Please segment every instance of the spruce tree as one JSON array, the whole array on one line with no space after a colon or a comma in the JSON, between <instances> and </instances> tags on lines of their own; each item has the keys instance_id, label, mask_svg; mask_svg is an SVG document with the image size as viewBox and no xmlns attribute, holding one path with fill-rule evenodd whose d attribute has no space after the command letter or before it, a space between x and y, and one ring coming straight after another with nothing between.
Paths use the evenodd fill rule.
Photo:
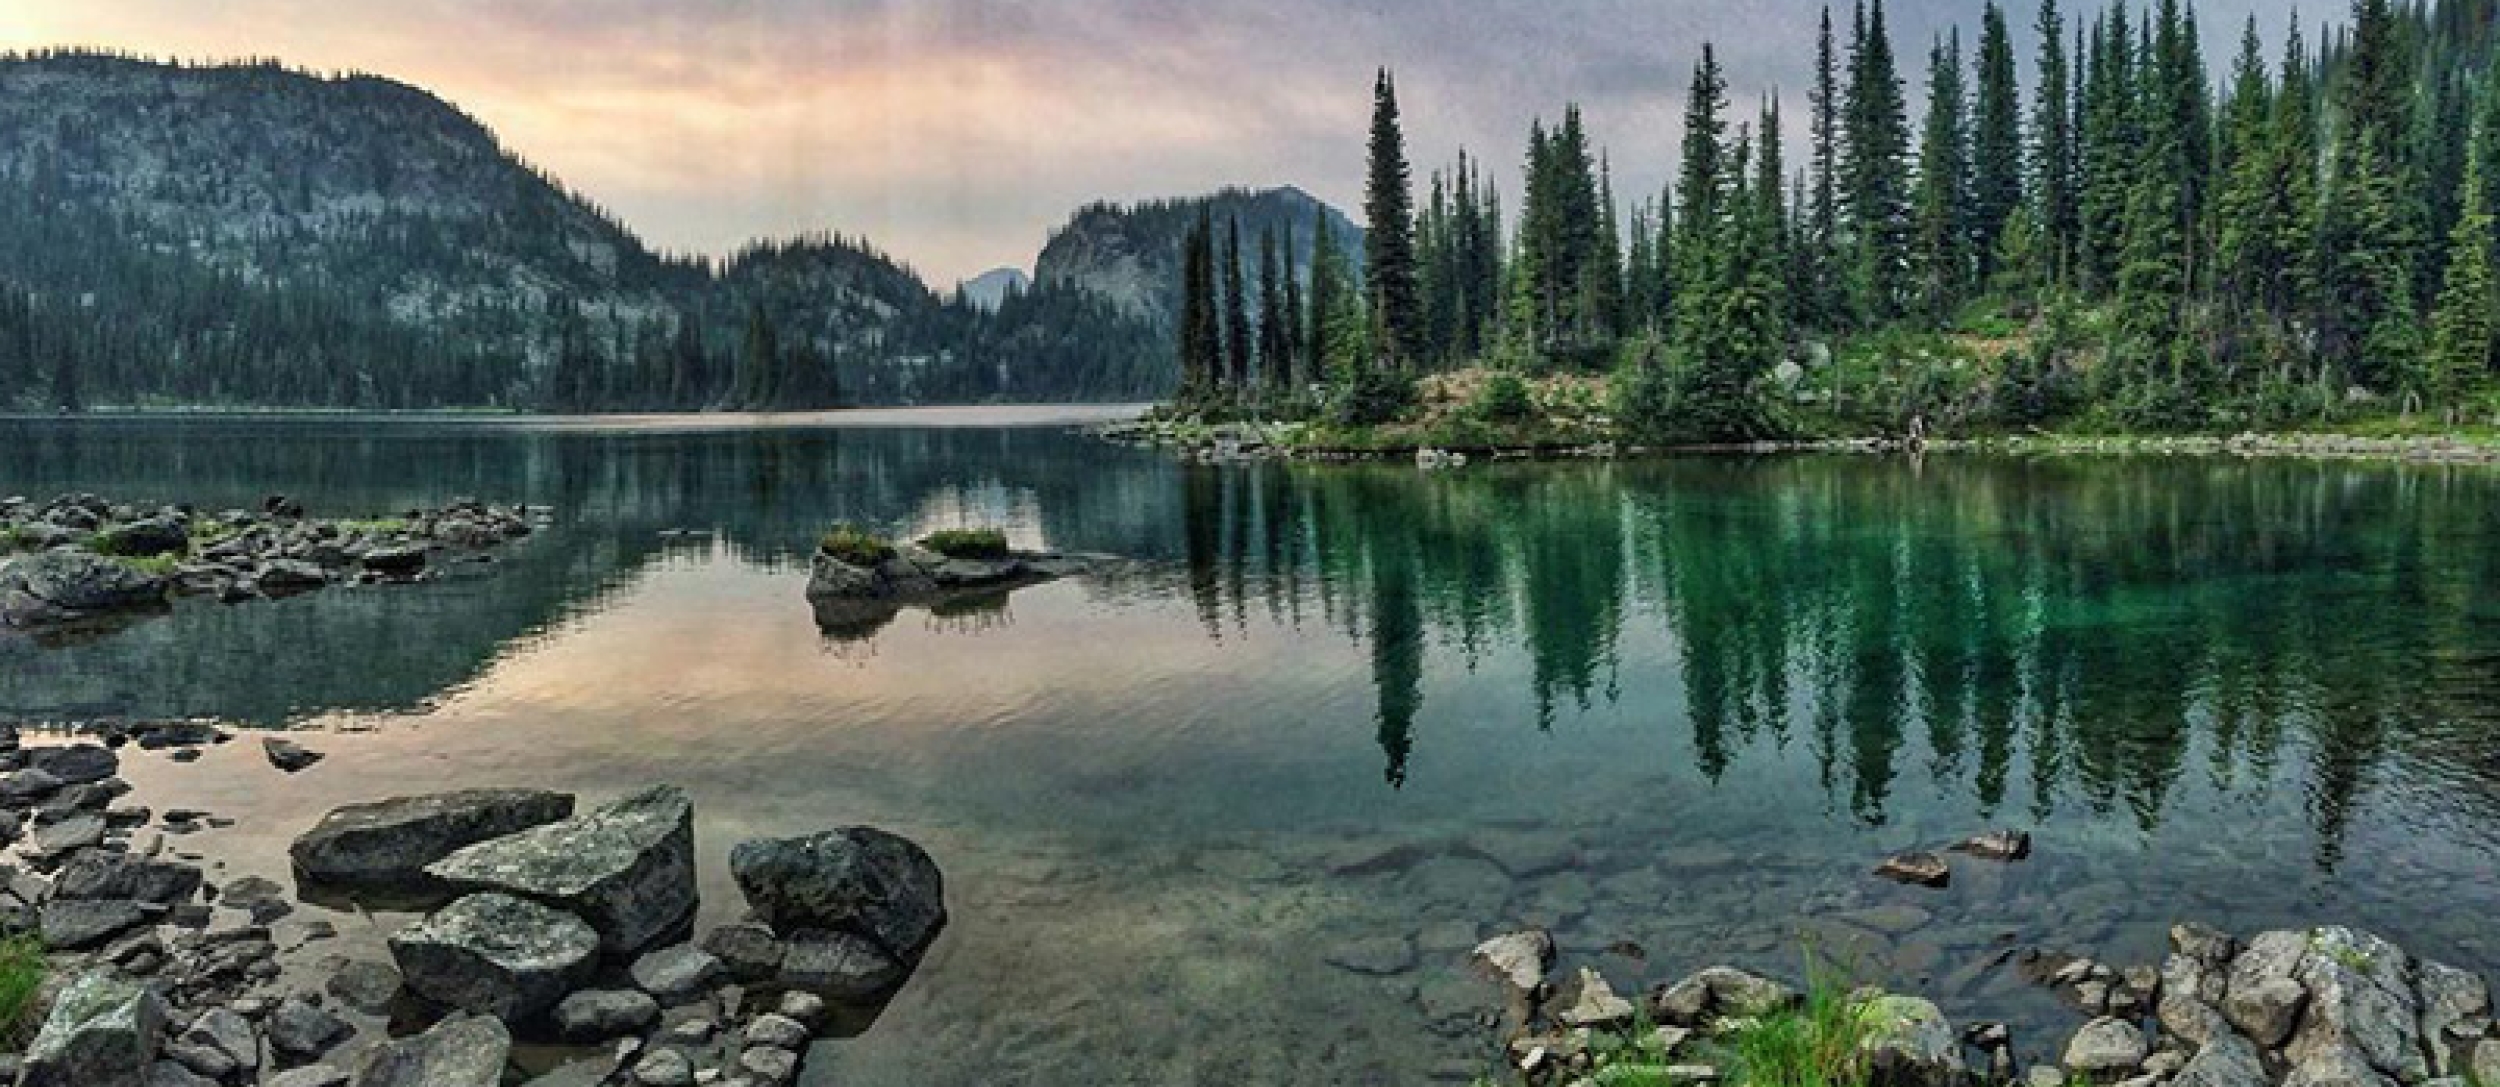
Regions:
<instances>
[{"instance_id":1,"label":"spruce tree","mask_svg":"<svg viewBox=\"0 0 2500 1087\"><path fill-rule=\"evenodd\" d=\"M2030 162L2032 202L2041 263L2039 282L2051 284L2063 283L2076 234L2075 155L2068 54L2064 50L2064 23L2055 0L2043 0L2033 26L2040 41L2037 61L2039 88L2034 100Z\"/></svg>"},{"instance_id":2,"label":"spruce tree","mask_svg":"<svg viewBox=\"0 0 2500 1087\"><path fill-rule=\"evenodd\" d=\"M1908 133L1903 93L1885 23L1882 0L1876 0L1870 8L1861 8L1851 40L1849 94L1843 118L1847 129L1844 194L1853 241L1851 293L1859 319L1876 324L1900 316L1907 297L1912 227L1907 185Z\"/></svg>"},{"instance_id":3,"label":"spruce tree","mask_svg":"<svg viewBox=\"0 0 2500 1087\"><path fill-rule=\"evenodd\" d=\"M1224 333L1224 361L1222 381L1231 396L1244 396L1250 391L1254 366L1253 348L1254 338L1247 307L1246 265L1241 246L1239 222L1236 216L1228 218L1221 258L1222 292L1222 318Z\"/></svg>"},{"instance_id":4,"label":"spruce tree","mask_svg":"<svg viewBox=\"0 0 2500 1087\"><path fill-rule=\"evenodd\" d=\"M2319 338L2321 352L2365 388L2393 392L2406 368L2416 364L2421 345L2413 294L2414 254L2404 202L2402 157L2412 66L2390 0L2356 0L2349 46L2338 81L2340 126L2328 177L2333 187L2321 194L2318 244L2325 259L2321 268Z\"/></svg>"},{"instance_id":5,"label":"spruce tree","mask_svg":"<svg viewBox=\"0 0 2500 1087\"><path fill-rule=\"evenodd\" d=\"M1959 301L1968 277L1966 264L1970 234L1968 212L1970 204L1964 95L1957 34L1953 39L1932 44L1928 74L1929 107L1922 129L1917 207L1917 285L1919 314L1933 324L1945 321Z\"/></svg>"},{"instance_id":6,"label":"spruce tree","mask_svg":"<svg viewBox=\"0 0 2500 1087\"><path fill-rule=\"evenodd\" d=\"M2493 216L2485 194L2480 161L2468 159L2459 189L2460 210L2449 241L2444 283L2435 313L2430 358L2432 371L2423 391L2435 404L2451 407L2459 404L2469 390L2480 387L2489 377L2500 318L2492 265Z\"/></svg>"},{"instance_id":7,"label":"spruce tree","mask_svg":"<svg viewBox=\"0 0 2500 1087\"><path fill-rule=\"evenodd\" d=\"M1705 42L1686 97L1681 172L1678 189L1682 202L1675 217L1678 233L1674 243L1675 277L1679 283L1708 284L1715 282L1719 244L1724 240L1724 210L1731 179L1739 174L1729 166L1724 115L1726 83L1712 44ZM1695 290L1677 305L1678 335L1691 335L1697 323L1709 317L1711 303L1708 290Z\"/></svg>"},{"instance_id":8,"label":"spruce tree","mask_svg":"<svg viewBox=\"0 0 2500 1087\"><path fill-rule=\"evenodd\" d=\"M1366 218L1364 283L1366 300L1379 341L1374 348L1391 369L1402 371L1412 366L1420 353L1422 332L1409 168L1393 79L1385 68L1377 72L1364 205Z\"/></svg>"},{"instance_id":9,"label":"spruce tree","mask_svg":"<svg viewBox=\"0 0 2500 1087\"><path fill-rule=\"evenodd\" d=\"M1273 229L1262 229L1260 238L1258 344L1258 378L1260 386L1273 394L1281 395L1287 387L1289 333L1286 325L1285 300L1279 276L1278 253Z\"/></svg>"},{"instance_id":10,"label":"spruce tree","mask_svg":"<svg viewBox=\"0 0 2500 1087\"><path fill-rule=\"evenodd\" d=\"M1804 304L1810 321L1823 328L1839 326L1845 299L1838 287L1841 239L1837 185L1840 166L1840 97L1830 8L1827 3L1820 11L1813 82L1809 95L1810 198L1803 231L1810 281L1801 285L1809 292Z\"/></svg>"},{"instance_id":11,"label":"spruce tree","mask_svg":"<svg viewBox=\"0 0 2500 1087\"><path fill-rule=\"evenodd\" d=\"M1995 248L2011 215L2022 203L2022 138L2016 64L2004 14L1994 0L1983 5L1972 130L1969 248L1975 255L1980 282L1988 282L1996 274Z\"/></svg>"}]
</instances>

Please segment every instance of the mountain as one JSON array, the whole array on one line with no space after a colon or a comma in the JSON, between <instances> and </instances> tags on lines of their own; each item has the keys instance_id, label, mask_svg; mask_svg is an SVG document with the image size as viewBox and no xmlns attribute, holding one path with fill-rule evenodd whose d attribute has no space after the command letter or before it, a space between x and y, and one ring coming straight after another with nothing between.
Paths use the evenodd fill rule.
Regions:
<instances>
[{"instance_id":1,"label":"mountain","mask_svg":"<svg viewBox=\"0 0 2500 1087\"><path fill-rule=\"evenodd\" d=\"M1314 243L1314 225L1323 211L1338 249L1359 269L1364 233L1343 214L1293 186L1260 190L1229 188L1208 196L1118 205L1102 202L1084 207L1050 237L1037 260L1035 278L1042 285L1077 286L1110 299L1123 312L1145 320L1161 331L1174 328L1180 304L1179 288L1183 243L1203 210L1212 218L1221 237L1228 223L1240 224L1245 273L1256 276L1261 233L1274 230L1279 246L1291 246L1294 275L1307 279Z\"/></svg>"},{"instance_id":2,"label":"mountain","mask_svg":"<svg viewBox=\"0 0 2500 1087\"><path fill-rule=\"evenodd\" d=\"M1008 295L1029 290L1033 281L1022 269L1011 267L1002 267L987 271L971 279L960 282L957 288L972 305L986 312L996 313Z\"/></svg>"},{"instance_id":3,"label":"mountain","mask_svg":"<svg viewBox=\"0 0 2500 1087\"><path fill-rule=\"evenodd\" d=\"M318 75L267 62L187 66L70 51L0 56L0 410L68 404L369 407L494 406L569 411L814 407L838 404L1141 399L1166 395L1177 381L1168 325L1180 239L1201 206L1242 223L1251 262L1260 228L1289 233L1304 267L1317 202L1291 188L1080 211L1041 254L1039 283L1003 268L943 296L910 268L862 240L829 234L755 242L721 262L658 253L595 203L524 160L475 119L424 90L374 75ZM1359 232L1329 211L1348 251L1359 251Z\"/></svg>"}]
</instances>

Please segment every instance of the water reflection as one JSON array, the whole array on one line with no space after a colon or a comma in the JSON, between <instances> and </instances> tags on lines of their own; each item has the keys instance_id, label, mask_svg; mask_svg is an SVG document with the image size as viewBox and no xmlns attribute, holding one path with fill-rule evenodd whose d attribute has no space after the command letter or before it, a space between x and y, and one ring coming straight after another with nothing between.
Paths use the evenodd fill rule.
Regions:
<instances>
[{"instance_id":1,"label":"water reflection","mask_svg":"<svg viewBox=\"0 0 2500 1087\"><path fill-rule=\"evenodd\" d=\"M1571 737L1618 717L1681 742L1660 748L1715 785L1746 765L1804 756L1825 809L1864 829L1943 804L1976 819L2046 822L2065 811L2156 829L2191 774L2226 796L2301 789L2320 868L2338 864L2356 810L2375 793L2433 794L2490 825L2500 632L2500 486L2473 469L2228 462L1790 459L1491 465L1429 475L1404 466L1185 466L1048 428L892 428L706 432L205 421L0 424L0 491L91 490L120 497L247 505L273 490L307 497L318 512L384 511L469 495L555 506L559 523L493 569L416 590L336 592L235 608L200 605L68 647L0 639L1 712L23 716L212 714L274 723L323 713L408 711L452 697L492 669L636 597L651 579L723 562L795 575L822 525L852 519L903 534L946 524L1003 524L1020 545L1132 555L1140 570L1088 583L1093 607L1145 609L1185 600L1198 636L1241 651L1218 661L1256 700L1349 648L1373 684L1371 727L1386 787L1411 791L1451 712L1477 712L1487 677L1522 686L1529 711L1504 726ZM980 597L907 614L937 633L1003 635L1015 614L1005 597ZM869 660L896 615L817 617L839 650Z\"/></svg>"},{"instance_id":2,"label":"water reflection","mask_svg":"<svg viewBox=\"0 0 2500 1087\"><path fill-rule=\"evenodd\" d=\"M1488 467L1426 476L1402 467L1185 469L1187 585L1212 637L1256 611L1289 625L1325 621L1368 645L1386 781L1407 781L1429 647L1470 668L1492 644L1525 652L1538 729L1554 727L1556 709L1619 701L1625 669L1675 669L1695 766L1712 781L1754 750L1810 749L1829 804L1868 826L1886 823L1905 772L1965 792L1978 816L2048 819L2062 803L2156 827L2195 749L2217 789L2270 787L2284 758L2298 759L2324 867L2336 863L2349 814L2392 759L2495 735L2494 662L2500 659L2493 480L2473 471L2322 465L2139 461L1940 461L1920 467L1829 459ZM1627 661L1619 648L1633 628L1658 627L1672 655ZM2009 783L2028 779L2028 809L2008 813ZM1903 766L1913 734L1926 764Z\"/></svg>"}]
</instances>

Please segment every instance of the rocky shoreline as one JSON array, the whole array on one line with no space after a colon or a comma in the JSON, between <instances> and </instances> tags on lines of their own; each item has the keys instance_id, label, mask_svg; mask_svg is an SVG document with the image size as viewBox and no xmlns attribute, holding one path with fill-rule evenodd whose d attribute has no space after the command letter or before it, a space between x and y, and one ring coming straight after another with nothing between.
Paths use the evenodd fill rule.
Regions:
<instances>
[{"instance_id":1,"label":"rocky shoreline","mask_svg":"<svg viewBox=\"0 0 2500 1087\"><path fill-rule=\"evenodd\" d=\"M1868 454L1973 453L2026 456L2128 455L2304 459L2476 465L2500 464L2500 444L2451 436L2399 437L2253 432L2231 435L2123 436L2013 435L1973 438L1914 438L1880 437L1757 442L1734 445L1650 447L1578 442L1485 447L1395 446L1373 448L1312 444L1308 425L1295 423L1205 423L1189 420L1139 419L1093 426L1085 432L1112 443L1169 450L1194 463L1235 463L1271 459L1322 462L1413 460L1423 469L1461 467L1476 460L1603 459L1648 455L1826 453Z\"/></svg>"},{"instance_id":2,"label":"rocky shoreline","mask_svg":"<svg viewBox=\"0 0 2500 1087\"><path fill-rule=\"evenodd\" d=\"M408 584L437 578L462 565L493 562L496 549L529 536L553 518L546 508L498 505L467 499L372 520L311 518L300 500L271 495L255 510L203 511L191 505L144 505L114 502L92 494L65 494L40 503L21 497L0 498L0 629L38 630L125 619L164 609L176 597L201 597L229 604L289 596L344 585Z\"/></svg>"},{"instance_id":3,"label":"rocky shoreline","mask_svg":"<svg viewBox=\"0 0 2500 1087\"><path fill-rule=\"evenodd\" d=\"M294 890L255 876L219 881L205 858L173 845L180 836L227 823L206 812L152 810L134 802L120 763L132 751L174 757L235 738L209 722L137 722L96 729L92 738L26 743L14 728L0 730L0 838L11 843L0 922L40 943L49 967L19 1037L23 1052L0 1057L0 1081L32 1087L496 1087L511 1080L520 1047L564 1046L578 1055L527 1082L550 1087L624 1083L645 1087L776 1087L796 1081L810 1045L847 1009L874 1008L904 983L947 919L938 865L911 841L867 826L740 842L729 853L729 870L747 906L744 917L697 934L693 804L680 789L658 784L578 814L573 795L530 789L485 789L381 799L335 809L293 838ZM416 914L386 938L387 959L325 955L309 973L280 966L341 935L329 921L295 916L300 902ZM264 743L271 767L290 774L312 766L320 755L274 736Z\"/></svg>"}]
</instances>

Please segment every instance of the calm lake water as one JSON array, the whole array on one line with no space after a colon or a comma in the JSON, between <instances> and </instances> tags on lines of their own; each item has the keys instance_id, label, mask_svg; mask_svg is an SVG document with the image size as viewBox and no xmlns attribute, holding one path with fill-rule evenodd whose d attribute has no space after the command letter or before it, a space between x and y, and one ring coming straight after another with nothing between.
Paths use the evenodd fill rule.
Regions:
<instances>
[{"instance_id":1,"label":"calm lake water","mask_svg":"<svg viewBox=\"0 0 2500 1087\"><path fill-rule=\"evenodd\" d=\"M739 838L870 822L920 839L945 868L953 920L908 988L855 1036L820 1046L813 1082L857 1085L1420 1084L1484 1068L1489 997L1459 967L1475 939L1520 921L1552 925L1568 954L1628 983L1729 960L1797 977L1805 941L1867 978L1915 986L1958 1016L2012 1017L2033 1054L2078 1020L2003 963L2005 948L2034 945L2149 961L2174 918L2240 929L2343 920L2488 974L2500 960L2500 476L2484 469L2200 460L1774 458L1486 465L1426 475L1406 465L1191 467L1000 411L849 426L536 425L353 420L0 422L0 491L243 505L282 491L324 514L380 513L464 495L553 506L558 522L499 562L434 586L345 590L235 608L202 603L71 645L0 639L0 717L210 715L311 730L329 761L282 780L244 743L190 765L128 759L148 801L233 815L240 825L186 840L237 874L285 875L284 842L332 805L399 792L502 783L571 788L593 802L660 780L694 793L709 921L738 912L724 857ZM814 534L843 518L901 533L1000 524L1022 545L1125 554L1136 567L867 631L820 632L801 593ZM1866 874L1881 855L2006 824L2035 831L2036 858L2013 867L1961 862L1948 890L1896 888ZM302 952L367 949L395 920L339 915L348 940Z\"/></svg>"}]
</instances>

